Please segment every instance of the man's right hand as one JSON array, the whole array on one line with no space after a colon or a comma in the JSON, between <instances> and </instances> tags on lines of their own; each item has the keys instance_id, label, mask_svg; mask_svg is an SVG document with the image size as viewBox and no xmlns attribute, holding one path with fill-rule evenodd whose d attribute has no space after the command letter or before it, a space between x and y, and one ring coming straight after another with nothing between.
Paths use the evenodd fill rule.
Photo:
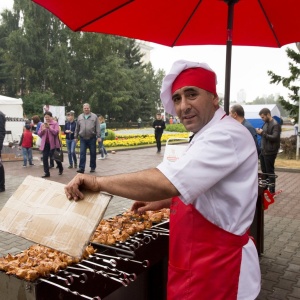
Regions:
<instances>
[{"instance_id":1,"label":"man's right hand","mask_svg":"<svg viewBox=\"0 0 300 300\"><path fill-rule=\"evenodd\" d=\"M84 195L81 190L83 190L83 189L95 192L100 192L100 185L97 181L97 177L95 176L88 175L84 174L77 174L64 188L66 196L70 200L74 199L75 201L84 199Z\"/></svg>"},{"instance_id":2,"label":"man's right hand","mask_svg":"<svg viewBox=\"0 0 300 300\"><path fill-rule=\"evenodd\" d=\"M154 211L159 210L163 208L169 208L171 203L171 199L164 199L166 200L162 200L153 202L147 202L137 201L132 205L131 210L136 212L139 213L143 213L146 211Z\"/></svg>"}]
</instances>

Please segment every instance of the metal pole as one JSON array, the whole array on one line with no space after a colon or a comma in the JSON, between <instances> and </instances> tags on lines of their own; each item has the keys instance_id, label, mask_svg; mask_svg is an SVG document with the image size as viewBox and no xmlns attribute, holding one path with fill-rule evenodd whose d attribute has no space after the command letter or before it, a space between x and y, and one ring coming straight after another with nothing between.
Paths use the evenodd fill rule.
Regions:
<instances>
[{"instance_id":1,"label":"metal pole","mask_svg":"<svg viewBox=\"0 0 300 300\"><path fill-rule=\"evenodd\" d=\"M300 139L299 131L300 129L300 103L299 90L298 92L298 108L299 106L298 113L298 129L296 149L296 160L299 160L299 155ZM300 43L298 43L300 42L296 43L296 46L299 52L300 52Z\"/></svg>"},{"instance_id":2,"label":"metal pole","mask_svg":"<svg viewBox=\"0 0 300 300\"><path fill-rule=\"evenodd\" d=\"M298 115L298 131L297 138L296 153L296 160L299 160L299 154L300 140L300 136L299 132L300 126L300 106L299 91L298 93L298 108L299 106Z\"/></svg>"}]
</instances>

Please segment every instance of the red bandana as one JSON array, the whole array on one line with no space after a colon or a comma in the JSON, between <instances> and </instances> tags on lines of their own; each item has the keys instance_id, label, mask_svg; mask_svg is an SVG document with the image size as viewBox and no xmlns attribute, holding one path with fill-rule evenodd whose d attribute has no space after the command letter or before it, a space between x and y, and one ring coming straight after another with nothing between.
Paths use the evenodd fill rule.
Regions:
<instances>
[{"instance_id":1,"label":"red bandana","mask_svg":"<svg viewBox=\"0 0 300 300\"><path fill-rule=\"evenodd\" d=\"M190 68L183 71L177 76L173 83L172 88L172 94L177 90L185 86L195 86L197 87L205 90L212 93L212 94L217 95L216 90L216 77L215 73L206 69L198 67L199 68Z\"/></svg>"}]
</instances>

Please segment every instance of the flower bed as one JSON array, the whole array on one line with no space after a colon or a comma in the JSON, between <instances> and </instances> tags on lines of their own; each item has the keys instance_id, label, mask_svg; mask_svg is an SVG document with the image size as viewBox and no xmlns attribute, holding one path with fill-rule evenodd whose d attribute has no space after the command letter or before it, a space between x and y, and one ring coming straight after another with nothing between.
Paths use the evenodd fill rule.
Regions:
<instances>
[{"instance_id":1,"label":"flower bed","mask_svg":"<svg viewBox=\"0 0 300 300\"><path fill-rule=\"evenodd\" d=\"M120 135L116 134L114 139L111 140L107 139L104 142L104 146L108 148L115 147L126 147L144 145L148 145L155 144L155 139L154 134L149 134L135 135L131 134L125 135ZM171 134L163 134L161 139L162 143L164 143L170 138L188 138L189 134L188 132L182 133L175 133L175 132ZM66 148L66 143L65 136L63 133L61 137L62 139L62 146ZM34 137L34 146L36 141L36 137ZM80 142L78 142L77 144L77 148L78 146Z\"/></svg>"}]
</instances>

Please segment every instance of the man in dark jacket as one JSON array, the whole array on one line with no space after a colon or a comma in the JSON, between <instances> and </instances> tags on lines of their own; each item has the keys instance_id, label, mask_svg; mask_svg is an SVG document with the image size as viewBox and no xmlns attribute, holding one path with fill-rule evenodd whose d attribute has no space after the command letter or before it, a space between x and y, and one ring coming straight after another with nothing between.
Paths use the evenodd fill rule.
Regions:
<instances>
[{"instance_id":1,"label":"man in dark jacket","mask_svg":"<svg viewBox=\"0 0 300 300\"><path fill-rule=\"evenodd\" d=\"M5 125L6 119L4 114L0 111L0 192L4 192L5 190L5 174L3 165L1 157L1 152L3 145L4 139L6 132Z\"/></svg>"},{"instance_id":2,"label":"man in dark jacket","mask_svg":"<svg viewBox=\"0 0 300 300\"><path fill-rule=\"evenodd\" d=\"M281 127L274 118L272 118L270 110L267 108L263 108L259 113L261 119L265 122L262 129L257 128L256 130L257 134L261 135L261 152L260 157L261 169L263 173L268 173L267 177L269 180L270 185L269 186L269 190L271 193L275 193L275 174L274 170L275 166L275 160L277 156L278 151L280 147L280 139Z\"/></svg>"},{"instance_id":3,"label":"man in dark jacket","mask_svg":"<svg viewBox=\"0 0 300 300\"><path fill-rule=\"evenodd\" d=\"M257 138L257 134L255 129L248 120L246 120L244 116L245 116L244 109L241 105L237 104L235 105L233 105L230 110L230 116L236 120L248 129L252 136L255 143L258 155L259 157L260 153L260 147Z\"/></svg>"},{"instance_id":4,"label":"man in dark jacket","mask_svg":"<svg viewBox=\"0 0 300 300\"><path fill-rule=\"evenodd\" d=\"M88 148L90 152L90 172L95 172L96 166L96 144L100 142L101 140L100 126L99 121L97 115L91 112L89 103L85 103L83 106L83 113L78 116L77 121L76 128L74 133L75 143L77 143L77 140L80 139L80 159L78 173L84 173L85 169L86 161L86 152Z\"/></svg>"},{"instance_id":5,"label":"man in dark jacket","mask_svg":"<svg viewBox=\"0 0 300 300\"><path fill-rule=\"evenodd\" d=\"M160 153L161 151L161 137L165 128L165 123L162 119L161 113L157 113L156 116L156 120L154 121L152 126L155 130L155 137L157 148L157 153Z\"/></svg>"}]
</instances>

